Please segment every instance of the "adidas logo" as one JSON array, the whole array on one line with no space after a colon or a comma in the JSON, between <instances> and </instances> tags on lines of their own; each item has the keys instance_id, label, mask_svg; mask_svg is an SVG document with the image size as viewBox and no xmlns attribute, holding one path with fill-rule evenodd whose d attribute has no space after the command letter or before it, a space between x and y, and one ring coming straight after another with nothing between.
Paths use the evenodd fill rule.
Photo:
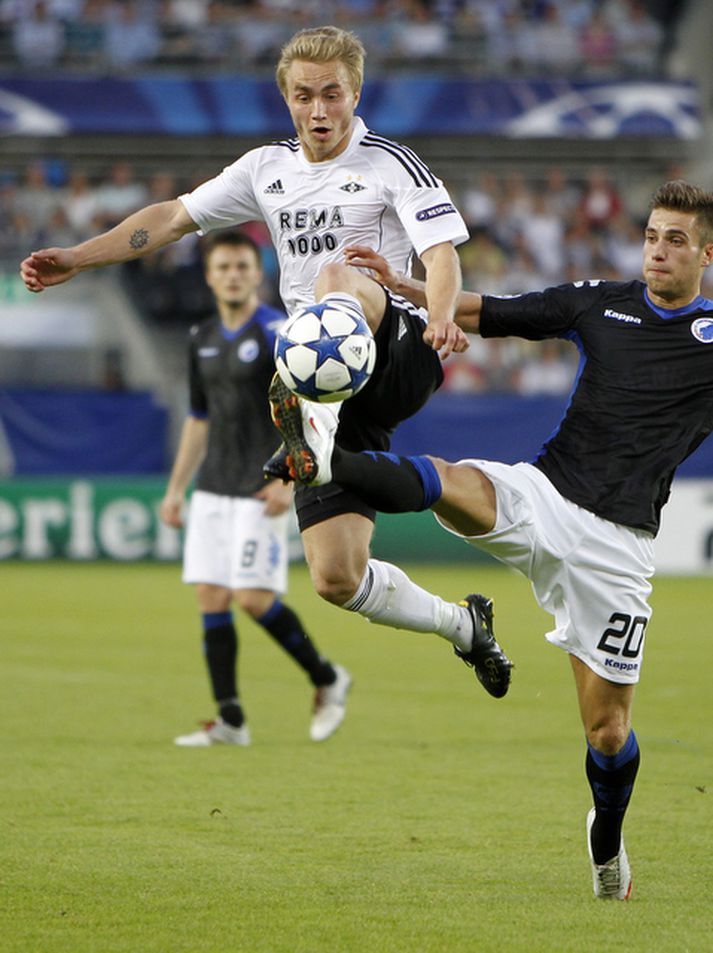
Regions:
<instances>
[{"instance_id":1,"label":"adidas logo","mask_svg":"<svg viewBox=\"0 0 713 953\"><path fill-rule=\"evenodd\" d=\"M408 333L408 329L406 324L402 316L399 316L399 323L397 337L397 341L399 341Z\"/></svg>"},{"instance_id":2,"label":"adidas logo","mask_svg":"<svg viewBox=\"0 0 713 953\"><path fill-rule=\"evenodd\" d=\"M281 179L279 178L263 190L265 194L284 194L284 189L282 185Z\"/></svg>"}]
</instances>

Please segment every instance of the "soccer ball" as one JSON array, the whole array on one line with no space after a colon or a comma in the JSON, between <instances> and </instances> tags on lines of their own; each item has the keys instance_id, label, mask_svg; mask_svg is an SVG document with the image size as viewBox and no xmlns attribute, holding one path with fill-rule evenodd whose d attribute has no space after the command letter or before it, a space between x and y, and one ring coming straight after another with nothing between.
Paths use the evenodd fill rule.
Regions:
<instances>
[{"instance_id":1,"label":"soccer ball","mask_svg":"<svg viewBox=\"0 0 713 953\"><path fill-rule=\"evenodd\" d=\"M294 393L308 400L322 402L340 401L352 397L365 386L373 371L376 357L376 346L373 336L361 311L347 302L329 302L305 307L289 318L277 335L275 349L275 362L278 373L284 384Z\"/></svg>"}]
</instances>

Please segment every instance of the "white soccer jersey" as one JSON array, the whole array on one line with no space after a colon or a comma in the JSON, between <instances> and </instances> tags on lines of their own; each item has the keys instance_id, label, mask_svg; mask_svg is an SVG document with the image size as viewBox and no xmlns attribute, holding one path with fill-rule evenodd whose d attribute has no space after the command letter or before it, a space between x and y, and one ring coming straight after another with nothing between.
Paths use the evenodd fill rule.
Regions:
<instances>
[{"instance_id":1,"label":"white soccer jersey","mask_svg":"<svg viewBox=\"0 0 713 953\"><path fill-rule=\"evenodd\" d=\"M355 244L367 244L383 255L393 268L408 273L413 249L418 255L433 245L449 240L457 244L469 238L466 227L443 184L411 150L369 131L358 117L347 149L333 160L313 164L305 158L298 139L277 142L251 150L214 178L179 198L202 233L254 220L266 222L280 261L280 294L288 313L313 301L313 287L320 269L329 262L343 262L344 247Z\"/></svg>"}]
</instances>

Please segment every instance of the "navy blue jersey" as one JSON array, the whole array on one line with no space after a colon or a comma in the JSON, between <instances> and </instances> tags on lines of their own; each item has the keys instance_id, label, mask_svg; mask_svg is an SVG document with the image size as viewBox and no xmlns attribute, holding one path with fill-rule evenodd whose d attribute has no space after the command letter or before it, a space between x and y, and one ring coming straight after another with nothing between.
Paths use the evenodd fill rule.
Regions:
<instances>
[{"instance_id":1,"label":"navy blue jersey","mask_svg":"<svg viewBox=\"0 0 713 953\"><path fill-rule=\"evenodd\" d=\"M191 329L189 350L191 415L209 421L207 454L199 472L196 485L198 489L229 496L250 496L264 485L262 465L278 447L281 438L271 420L267 392L274 369L273 351L276 332L285 319L284 313L261 304L249 321L235 332L228 331L218 317L210 318Z\"/></svg>"},{"instance_id":2,"label":"navy blue jersey","mask_svg":"<svg viewBox=\"0 0 713 953\"><path fill-rule=\"evenodd\" d=\"M674 471L713 430L713 301L700 297L683 309L667 310L653 305L643 282L589 282L571 284L509 298L484 297L480 329L484 337L514 335L533 340L559 336L574 341L582 354L579 370L567 411L557 430L551 435L534 461L564 497L608 520L655 533L659 528L661 508L668 498Z\"/></svg>"}]
</instances>

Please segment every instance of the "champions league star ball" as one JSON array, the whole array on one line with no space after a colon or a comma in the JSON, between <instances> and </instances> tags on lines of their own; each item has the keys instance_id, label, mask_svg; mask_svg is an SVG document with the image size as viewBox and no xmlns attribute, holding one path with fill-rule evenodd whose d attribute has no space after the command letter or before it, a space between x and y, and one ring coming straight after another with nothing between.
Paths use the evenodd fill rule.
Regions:
<instances>
[{"instance_id":1,"label":"champions league star ball","mask_svg":"<svg viewBox=\"0 0 713 953\"><path fill-rule=\"evenodd\" d=\"M305 307L289 318L277 335L275 350L275 364L281 380L293 393L308 400L322 402L333 402L348 399L360 391L368 381L373 371L376 357L376 345L372 334L361 311L347 301L338 303L331 301Z\"/></svg>"}]
</instances>

